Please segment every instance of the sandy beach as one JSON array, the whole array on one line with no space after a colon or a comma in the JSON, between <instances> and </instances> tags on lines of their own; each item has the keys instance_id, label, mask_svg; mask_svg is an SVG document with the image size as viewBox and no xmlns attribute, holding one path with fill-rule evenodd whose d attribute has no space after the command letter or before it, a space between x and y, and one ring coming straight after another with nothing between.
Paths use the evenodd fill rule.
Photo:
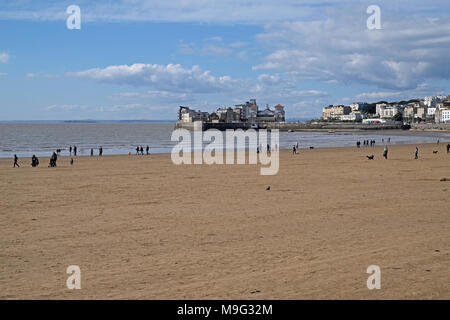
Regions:
<instances>
[{"instance_id":1,"label":"sandy beach","mask_svg":"<svg viewBox=\"0 0 450 320\"><path fill-rule=\"evenodd\" d=\"M261 176L259 165L173 165L169 155L78 157L72 167L67 157L60 157L57 168L47 168L48 158L41 158L41 167L31 168L29 158L20 158L21 168L12 169L12 159L0 159L0 299L323 299L450 299L450 181L440 181L444 177L450 180L450 157L442 144L419 145L419 160L414 160L415 145L390 145L388 161L382 158L382 147L301 150L298 156L287 150L280 153L280 172L274 176ZM81 270L81 290L69 290L66 286L66 267L77 264ZM377 264L381 269L381 290L368 290L366 268ZM375 161L367 160L365 155L375 154Z\"/></svg>"}]
</instances>

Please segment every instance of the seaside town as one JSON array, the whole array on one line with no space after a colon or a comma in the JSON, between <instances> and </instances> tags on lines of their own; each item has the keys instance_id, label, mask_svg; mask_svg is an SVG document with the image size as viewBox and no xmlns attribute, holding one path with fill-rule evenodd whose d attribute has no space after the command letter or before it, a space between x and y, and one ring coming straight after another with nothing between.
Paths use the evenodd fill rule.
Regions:
<instances>
[{"instance_id":1,"label":"seaside town","mask_svg":"<svg viewBox=\"0 0 450 320\"><path fill-rule=\"evenodd\" d=\"M260 109L256 102L256 99L251 99L243 104L235 105L234 108L228 107L218 108L216 112L208 113L209 112L196 111L187 107L181 106L179 108L178 117L178 121L184 123L189 123L197 121L215 123L252 123L250 124L273 122L285 122L285 115L284 106L278 104L272 110L267 104L265 109Z\"/></svg>"},{"instance_id":2,"label":"seaside town","mask_svg":"<svg viewBox=\"0 0 450 320\"><path fill-rule=\"evenodd\" d=\"M422 99L413 99L408 101L392 102L381 101L376 103L358 102L352 103L348 106L342 105L331 105L323 108L321 121L330 121L334 122L338 121L347 122L360 122L369 124L372 123L378 124L383 123L387 123L395 121L401 121L408 124L415 123L432 123L437 124L450 122L450 95L446 96L436 96L429 96Z\"/></svg>"}]
</instances>

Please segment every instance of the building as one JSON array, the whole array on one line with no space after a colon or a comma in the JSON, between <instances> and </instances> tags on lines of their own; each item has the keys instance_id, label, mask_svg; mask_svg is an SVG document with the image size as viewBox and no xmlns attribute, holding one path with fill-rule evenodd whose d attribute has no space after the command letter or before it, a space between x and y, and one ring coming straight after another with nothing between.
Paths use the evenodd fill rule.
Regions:
<instances>
[{"instance_id":1,"label":"building","mask_svg":"<svg viewBox=\"0 0 450 320\"><path fill-rule=\"evenodd\" d=\"M423 105L416 107L415 110L414 118L418 120L426 120L427 116L427 107Z\"/></svg>"},{"instance_id":2,"label":"building","mask_svg":"<svg viewBox=\"0 0 450 320\"><path fill-rule=\"evenodd\" d=\"M364 102L355 102L350 104L350 109L351 107L352 112L356 112L358 111L363 113L366 112L368 105L368 103Z\"/></svg>"},{"instance_id":3,"label":"building","mask_svg":"<svg viewBox=\"0 0 450 320\"><path fill-rule=\"evenodd\" d=\"M440 95L438 96L429 96L424 98L424 105L428 107L435 107L437 102L442 102L445 98L445 96L440 96Z\"/></svg>"},{"instance_id":4,"label":"building","mask_svg":"<svg viewBox=\"0 0 450 320\"><path fill-rule=\"evenodd\" d=\"M219 123L217 122L229 123L250 122L248 123L267 122L285 122L285 113L284 106L279 104L274 107L274 109L270 109L268 104L264 110L260 110L256 103L256 99L251 99L244 104L235 105L234 109L230 107L226 107L218 108L217 111L210 114L207 112L196 111L184 106L179 106L178 117L178 122L193 122L197 121L206 122Z\"/></svg>"},{"instance_id":5,"label":"building","mask_svg":"<svg viewBox=\"0 0 450 320\"><path fill-rule=\"evenodd\" d=\"M207 112L196 111L187 107L181 106L179 108L178 116L178 120L182 122L184 122L205 121L205 122L209 121L209 113Z\"/></svg>"},{"instance_id":6,"label":"building","mask_svg":"<svg viewBox=\"0 0 450 320\"><path fill-rule=\"evenodd\" d=\"M275 121L278 122L284 122L285 120L285 115L284 106L283 106L279 104L274 107L275 111L274 117L275 115Z\"/></svg>"},{"instance_id":7,"label":"building","mask_svg":"<svg viewBox=\"0 0 450 320\"><path fill-rule=\"evenodd\" d=\"M373 118L375 119L363 119L362 122L364 124L385 124L386 122L386 120L384 119L379 119Z\"/></svg>"},{"instance_id":8,"label":"building","mask_svg":"<svg viewBox=\"0 0 450 320\"><path fill-rule=\"evenodd\" d=\"M353 112L347 115L342 115L340 118L341 121L349 121L358 122L362 121L363 117L361 113L359 112Z\"/></svg>"},{"instance_id":9,"label":"building","mask_svg":"<svg viewBox=\"0 0 450 320\"><path fill-rule=\"evenodd\" d=\"M350 114L352 110L350 106L339 105L335 106L331 105L323 108L322 114L322 118L326 120L340 120L341 116Z\"/></svg>"},{"instance_id":10,"label":"building","mask_svg":"<svg viewBox=\"0 0 450 320\"><path fill-rule=\"evenodd\" d=\"M450 106L442 106L441 108L437 108L436 110L435 117L435 122L438 123L446 123L450 122Z\"/></svg>"},{"instance_id":11,"label":"building","mask_svg":"<svg viewBox=\"0 0 450 320\"><path fill-rule=\"evenodd\" d=\"M404 111L404 107L402 105L394 104L386 104L382 103L384 104L377 104L376 106L377 114L380 118L385 119L391 119L396 115L399 113L403 116Z\"/></svg>"}]
</instances>

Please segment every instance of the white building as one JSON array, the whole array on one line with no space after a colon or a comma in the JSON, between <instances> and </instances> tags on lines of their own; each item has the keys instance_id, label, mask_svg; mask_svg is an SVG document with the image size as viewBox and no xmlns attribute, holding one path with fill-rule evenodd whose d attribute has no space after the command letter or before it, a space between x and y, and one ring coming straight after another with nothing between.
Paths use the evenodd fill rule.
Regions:
<instances>
[{"instance_id":1,"label":"white building","mask_svg":"<svg viewBox=\"0 0 450 320\"><path fill-rule=\"evenodd\" d=\"M440 112L441 117L440 118L442 119L440 119L442 123L450 122L450 109L448 108L444 108L446 109L441 109L441 114Z\"/></svg>"},{"instance_id":2,"label":"white building","mask_svg":"<svg viewBox=\"0 0 450 320\"><path fill-rule=\"evenodd\" d=\"M363 118L361 113L357 112L353 112L347 115L341 115L340 118L341 121L361 121Z\"/></svg>"},{"instance_id":3,"label":"white building","mask_svg":"<svg viewBox=\"0 0 450 320\"><path fill-rule=\"evenodd\" d=\"M439 102L443 101L446 98L443 96L429 96L424 98L424 105L428 107L432 107L436 106L436 103Z\"/></svg>"},{"instance_id":4,"label":"white building","mask_svg":"<svg viewBox=\"0 0 450 320\"><path fill-rule=\"evenodd\" d=\"M362 122L364 124L385 124L386 122L386 120L384 119L363 119Z\"/></svg>"},{"instance_id":5,"label":"white building","mask_svg":"<svg viewBox=\"0 0 450 320\"><path fill-rule=\"evenodd\" d=\"M427 112L427 116L430 117L435 115L436 111L437 108L435 107L428 107Z\"/></svg>"},{"instance_id":6,"label":"white building","mask_svg":"<svg viewBox=\"0 0 450 320\"><path fill-rule=\"evenodd\" d=\"M404 106L399 105L381 104L377 104L376 107L376 111L377 115L381 118L388 119L392 118L397 114L399 113L403 115Z\"/></svg>"}]
</instances>

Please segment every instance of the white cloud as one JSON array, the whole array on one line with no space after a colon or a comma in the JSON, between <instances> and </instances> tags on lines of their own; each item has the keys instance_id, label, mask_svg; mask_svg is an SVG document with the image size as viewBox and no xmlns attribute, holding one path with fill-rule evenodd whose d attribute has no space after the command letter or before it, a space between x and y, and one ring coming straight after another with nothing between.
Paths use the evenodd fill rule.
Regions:
<instances>
[{"instance_id":1,"label":"white cloud","mask_svg":"<svg viewBox=\"0 0 450 320\"><path fill-rule=\"evenodd\" d=\"M419 84L416 88L412 89L402 90L375 91L358 94L354 98L350 99L346 98L350 101L361 101L361 100L374 102L375 101L386 100L390 101L399 100L407 100L415 98L419 98L430 95L447 95L447 92L441 88L435 87L430 86L426 84Z\"/></svg>"},{"instance_id":2,"label":"white cloud","mask_svg":"<svg viewBox=\"0 0 450 320\"><path fill-rule=\"evenodd\" d=\"M0 63L4 63L8 62L9 58L9 54L4 52L0 52Z\"/></svg>"},{"instance_id":3,"label":"white cloud","mask_svg":"<svg viewBox=\"0 0 450 320\"><path fill-rule=\"evenodd\" d=\"M309 80L330 81L337 81L345 83L375 85L382 88L399 89L413 88L427 79L450 79L450 21L443 19L428 20L421 18L408 17L384 18L383 29L370 31L365 28L365 16L360 14L355 16L355 12L347 12L345 16L331 15L320 21L305 21L289 22L268 26L265 32L256 36L259 41L277 49L267 55L262 63L253 66L253 70L271 70L277 72L288 72L299 81Z\"/></svg>"},{"instance_id":4,"label":"white cloud","mask_svg":"<svg viewBox=\"0 0 450 320\"><path fill-rule=\"evenodd\" d=\"M157 64L139 64L129 65L115 65L104 68L96 68L83 71L66 73L68 77L90 79L102 83L116 84L149 87L157 90L173 92L178 92L206 93L230 91L237 88L241 85L241 81L232 79L230 76L213 76L210 71L204 71L197 65L189 69L185 68L178 64L159 65Z\"/></svg>"},{"instance_id":5,"label":"white cloud","mask_svg":"<svg viewBox=\"0 0 450 320\"><path fill-rule=\"evenodd\" d=\"M61 77L60 75L56 74L49 74L38 72L40 73L27 73L26 76L27 79L30 79L42 77L49 79L56 79Z\"/></svg>"}]
</instances>

